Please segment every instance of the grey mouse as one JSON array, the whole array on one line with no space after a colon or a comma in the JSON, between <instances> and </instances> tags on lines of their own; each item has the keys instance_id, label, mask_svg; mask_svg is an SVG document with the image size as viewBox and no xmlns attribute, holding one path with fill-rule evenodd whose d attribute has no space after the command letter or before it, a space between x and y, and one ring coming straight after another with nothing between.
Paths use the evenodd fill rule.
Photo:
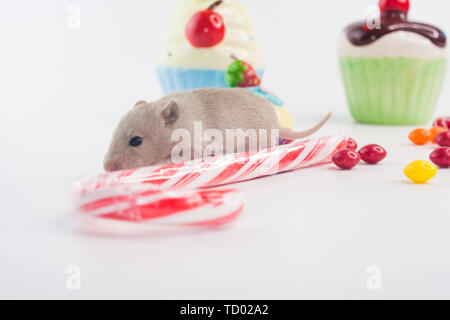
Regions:
<instances>
[{"instance_id":1,"label":"grey mouse","mask_svg":"<svg viewBox=\"0 0 450 320\"><path fill-rule=\"evenodd\" d=\"M299 139L309 136L321 128L330 119L331 113L318 124L311 129L301 132L295 132L281 127L272 103L248 90L239 88L228 89L208 88L170 94L155 102L139 101L124 117L120 122L114 132L112 140L104 161L104 169L108 172L163 164L172 162L172 149L179 143L171 138L176 129L184 129L192 133L194 132L194 121L201 121L204 130L215 129L223 132L225 137L225 131L240 129L245 130L252 129L279 130L279 137L291 140ZM267 143L271 146L271 142Z\"/></svg>"}]
</instances>

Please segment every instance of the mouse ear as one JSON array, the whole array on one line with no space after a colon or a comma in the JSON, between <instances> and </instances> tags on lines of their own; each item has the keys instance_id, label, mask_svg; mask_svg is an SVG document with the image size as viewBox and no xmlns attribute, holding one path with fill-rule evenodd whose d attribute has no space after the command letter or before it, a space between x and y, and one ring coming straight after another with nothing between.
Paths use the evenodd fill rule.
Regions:
<instances>
[{"instance_id":1,"label":"mouse ear","mask_svg":"<svg viewBox=\"0 0 450 320\"><path fill-rule=\"evenodd\" d=\"M143 100L138 101L135 105L135 107L136 107L140 105L146 104L147 102Z\"/></svg>"},{"instance_id":2,"label":"mouse ear","mask_svg":"<svg viewBox=\"0 0 450 320\"><path fill-rule=\"evenodd\" d=\"M172 99L171 99L168 104L164 107L161 113L161 115L163 119L164 125L169 127L171 126L178 120L179 116L179 107L176 101Z\"/></svg>"}]
</instances>

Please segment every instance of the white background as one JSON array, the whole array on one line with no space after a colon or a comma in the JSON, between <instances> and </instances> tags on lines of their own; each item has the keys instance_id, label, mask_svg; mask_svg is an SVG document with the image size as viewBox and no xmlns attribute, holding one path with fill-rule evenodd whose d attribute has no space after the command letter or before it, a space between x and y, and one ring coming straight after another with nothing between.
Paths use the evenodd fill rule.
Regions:
<instances>
[{"instance_id":1,"label":"white background","mask_svg":"<svg viewBox=\"0 0 450 320\"><path fill-rule=\"evenodd\" d=\"M412 185L403 177L402 170L410 161L427 158L433 147L413 147L406 141L410 128L355 125L348 112L338 70L335 46L338 34L345 25L365 16L366 8L376 0L283 1L243 0L254 18L258 35L263 45L268 68L264 83L285 100L299 129L308 127L330 110L337 114L322 134L344 131L362 144L379 143L388 149L389 157L379 166L362 165L350 172L335 170L332 165L290 173L236 185L246 195L246 206L242 216L232 228L214 232L150 233L133 236L117 236L77 229L69 197L71 183L80 175L101 172L103 159L112 131L120 117L139 99L156 99L161 95L154 71L154 62L167 21L176 1L46 0L3 0L0 4L0 132L1 136L0 219L0 298L311 298L450 298L449 171L442 170L429 185ZM412 2L411 18L435 24L450 33L449 4L447 0L416 0ZM70 265L79 265L82 273L82 290L68 291L66 268ZM66 27L67 7L73 3L81 8L81 29L72 31ZM366 269L373 264L381 269L381 290L368 290ZM450 88L447 80L437 113L450 115Z\"/></svg>"}]
</instances>

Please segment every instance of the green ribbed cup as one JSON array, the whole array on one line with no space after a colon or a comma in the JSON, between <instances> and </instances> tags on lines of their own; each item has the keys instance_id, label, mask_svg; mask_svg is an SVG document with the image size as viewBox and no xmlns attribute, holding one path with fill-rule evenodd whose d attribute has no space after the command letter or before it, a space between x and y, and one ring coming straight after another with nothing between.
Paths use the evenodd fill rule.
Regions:
<instances>
[{"instance_id":1,"label":"green ribbed cup","mask_svg":"<svg viewBox=\"0 0 450 320\"><path fill-rule=\"evenodd\" d=\"M356 121L363 123L391 125L412 125L428 123L433 115L442 87L447 65L447 58L428 59L410 58L372 58L350 57L340 57L340 66L349 106L352 115Z\"/></svg>"}]
</instances>

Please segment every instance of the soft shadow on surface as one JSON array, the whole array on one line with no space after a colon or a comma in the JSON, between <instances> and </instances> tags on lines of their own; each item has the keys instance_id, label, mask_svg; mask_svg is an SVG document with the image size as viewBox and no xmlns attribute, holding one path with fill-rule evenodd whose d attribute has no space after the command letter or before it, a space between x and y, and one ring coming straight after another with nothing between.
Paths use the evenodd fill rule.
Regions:
<instances>
[{"instance_id":1,"label":"soft shadow on surface","mask_svg":"<svg viewBox=\"0 0 450 320\"><path fill-rule=\"evenodd\" d=\"M329 165L331 166L326 167L326 169L332 171L336 172L340 172L348 174L349 171L353 172L358 171L358 167L357 166L351 169L342 169L334 165Z\"/></svg>"},{"instance_id":2,"label":"soft shadow on surface","mask_svg":"<svg viewBox=\"0 0 450 320\"><path fill-rule=\"evenodd\" d=\"M232 228L235 222L224 226L216 227L186 226L168 226L144 223L135 223L81 216L77 214L70 214L55 221L58 228L65 232L81 236L107 238L125 239L136 238L156 238L177 237L191 235L197 235L218 232L223 232Z\"/></svg>"},{"instance_id":3,"label":"soft shadow on surface","mask_svg":"<svg viewBox=\"0 0 450 320\"><path fill-rule=\"evenodd\" d=\"M428 188L433 187L433 180L428 181L430 182L422 183L416 183L412 181L408 180L405 177L405 180L399 180L391 181L397 184L407 185L411 186L415 186L424 188L424 187Z\"/></svg>"}]
</instances>

